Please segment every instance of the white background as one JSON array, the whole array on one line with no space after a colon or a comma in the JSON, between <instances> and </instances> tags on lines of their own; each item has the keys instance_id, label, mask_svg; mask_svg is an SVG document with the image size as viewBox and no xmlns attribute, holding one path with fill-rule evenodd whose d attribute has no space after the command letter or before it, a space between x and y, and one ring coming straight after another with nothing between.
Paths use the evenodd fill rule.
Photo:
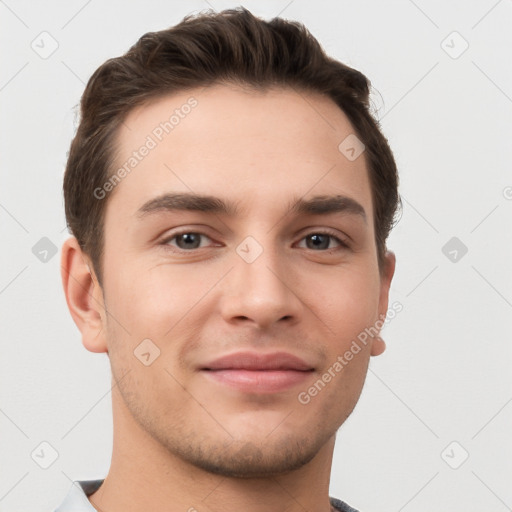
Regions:
<instances>
[{"instance_id":1,"label":"white background","mask_svg":"<svg viewBox=\"0 0 512 512\"><path fill-rule=\"evenodd\" d=\"M371 361L367 382L354 413L337 434L330 493L364 512L501 512L512 508L512 389L511 385L512 229L511 117L512 113L512 1L458 1L324 1L244 2L254 14L269 19L278 15L305 23L330 55L364 72L375 86L374 104L399 166L404 212L387 245L397 254L397 269L390 297L405 308L382 331L388 351ZM113 443L108 356L87 352L66 307L60 281L60 246L67 237L61 189L67 150L74 131L76 107L88 77L106 59L124 53L143 33L173 26L187 14L212 7L217 11L240 4L227 1L100 1L36 2L9 0L0 3L1 73L0 77L1 161L0 216L2 243L0 289L1 332L0 473L0 511L51 511L61 502L73 480L103 478L108 470ZM40 468L30 454L45 440L58 452L58 459L47 469ZM45 30L59 43L56 51L44 60L30 46ZM43 237L49 238L59 251L44 264L31 249ZM454 263L441 250L455 236L469 249ZM456 470L443 459L456 466L466 451L470 457Z\"/></svg>"}]
</instances>

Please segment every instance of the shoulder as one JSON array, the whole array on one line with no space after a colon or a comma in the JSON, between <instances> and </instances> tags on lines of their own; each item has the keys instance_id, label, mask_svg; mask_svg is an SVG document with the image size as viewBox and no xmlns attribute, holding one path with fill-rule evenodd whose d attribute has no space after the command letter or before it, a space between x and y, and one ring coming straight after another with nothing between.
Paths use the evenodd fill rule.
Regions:
<instances>
[{"instance_id":1,"label":"shoulder","mask_svg":"<svg viewBox=\"0 0 512 512\"><path fill-rule=\"evenodd\" d=\"M73 482L66 496L58 508L53 511L55 512L96 512L96 511L89 501L88 496L95 492L100 487L103 482L102 478L97 480L87 480L73 481Z\"/></svg>"},{"instance_id":2,"label":"shoulder","mask_svg":"<svg viewBox=\"0 0 512 512\"><path fill-rule=\"evenodd\" d=\"M332 497L330 497L330 502L333 507L338 511L341 512L357 512L359 511L353 508L343 501L340 500Z\"/></svg>"}]
</instances>

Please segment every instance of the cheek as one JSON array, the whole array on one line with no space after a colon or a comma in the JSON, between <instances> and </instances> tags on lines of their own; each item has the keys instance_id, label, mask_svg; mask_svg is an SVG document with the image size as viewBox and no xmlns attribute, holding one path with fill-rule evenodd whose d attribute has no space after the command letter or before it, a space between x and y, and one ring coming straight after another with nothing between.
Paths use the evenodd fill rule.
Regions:
<instances>
[{"instance_id":1,"label":"cheek","mask_svg":"<svg viewBox=\"0 0 512 512\"><path fill-rule=\"evenodd\" d=\"M172 340L194 331L199 325L197 316L199 310L204 317L209 317L214 304L208 301L207 292L214 288L224 274L225 269L215 270L210 267L196 270L184 265L161 264L156 266L139 264L137 268L131 267L117 268L115 273L111 274L108 285L109 296L113 298L111 310L114 316L129 332L134 343L149 337L162 347ZM119 334L126 337L126 331L124 331Z\"/></svg>"},{"instance_id":2,"label":"cheek","mask_svg":"<svg viewBox=\"0 0 512 512\"><path fill-rule=\"evenodd\" d=\"M186 311L188 302L195 296L193 284L186 280L182 272L162 272L160 266L153 269L143 268L133 268L129 266L119 267L111 273L108 285L109 295L115 299L111 306L127 324L128 331L133 332L149 329L154 333L161 334L162 324L166 324L168 329L172 326L172 322Z\"/></svg>"},{"instance_id":3,"label":"cheek","mask_svg":"<svg viewBox=\"0 0 512 512\"><path fill-rule=\"evenodd\" d=\"M316 300L321 306L320 310L326 323L337 338L347 341L347 336L351 339L355 337L367 327L375 322L378 316L378 306L379 292L378 281L367 268L365 272L356 273L352 270L345 272L336 279L331 279Z\"/></svg>"}]
</instances>

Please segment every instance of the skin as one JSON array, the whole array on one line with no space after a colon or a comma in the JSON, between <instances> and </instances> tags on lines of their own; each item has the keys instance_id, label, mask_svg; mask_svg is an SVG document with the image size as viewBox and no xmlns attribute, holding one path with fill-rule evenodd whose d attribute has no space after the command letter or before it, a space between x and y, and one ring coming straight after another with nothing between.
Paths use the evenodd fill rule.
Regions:
<instances>
[{"instance_id":1,"label":"skin","mask_svg":"<svg viewBox=\"0 0 512 512\"><path fill-rule=\"evenodd\" d=\"M280 88L261 93L223 84L159 98L130 112L118 136L117 164L121 165L157 126L193 95L199 103L106 198L103 290L99 285L91 263L72 236L62 249L62 278L68 306L88 351L108 353L112 369L114 434L111 468L102 487L89 498L100 511L111 512L188 510L269 512L329 511L329 482L336 432L351 413L362 391L370 356L380 355L386 347L380 336L372 339L307 405L299 402L296 396L316 382L363 331L387 314L389 289L395 266L395 256L389 251L381 273L378 268L370 184L364 155L351 162L338 150L339 143L354 131L345 115L329 98ZM286 351L303 358L314 367L306 382L276 393L243 392L209 380L197 369L208 360L241 350L260 352ZM204 193L237 203L240 210L235 216L197 211L162 211L139 218L136 211L147 201L165 192ZM346 212L300 215L290 212L290 200L336 194L348 196L362 205L368 218ZM160 356L147 367L134 354L134 349L148 337L160 349ZM264 251L249 264L235 250L248 235L254 238ZM177 232L204 233L198 249L172 237ZM324 237L321 249L311 244L311 236L327 229L350 246L345 248L334 238Z\"/></svg>"}]
</instances>

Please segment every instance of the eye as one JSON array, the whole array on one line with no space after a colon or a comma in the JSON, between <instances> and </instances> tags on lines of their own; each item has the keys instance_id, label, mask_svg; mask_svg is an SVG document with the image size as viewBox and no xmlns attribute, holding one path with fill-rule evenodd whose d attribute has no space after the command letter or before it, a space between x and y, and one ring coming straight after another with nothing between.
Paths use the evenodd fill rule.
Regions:
<instances>
[{"instance_id":1,"label":"eye","mask_svg":"<svg viewBox=\"0 0 512 512\"><path fill-rule=\"evenodd\" d=\"M201 244L201 238L211 241L209 237L201 233L195 232L183 232L172 235L174 236L165 239L162 243L162 245L170 245L177 248L182 250L186 250L197 249L203 247ZM175 240L177 243L170 243Z\"/></svg>"},{"instance_id":2,"label":"eye","mask_svg":"<svg viewBox=\"0 0 512 512\"><path fill-rule=\"evenodd\" d=\"M298 246L316 251L320 251L324 252L349 248L349 245L339 238L336 234L326 231L320 231L311 233L302 238ZM208 242L213 242L211 238L201 232L185 231L187 232L176 233L162 241L161 245L168 247L170 246L182 251L190 251L208 246ZM305 241L305 247L301 242Z\"/></svg>"},{"instance_id":3,"label":"eye","mask_svg":"<svg viewBox=\"0 0 512 512\"><path fill-rule=\"evenodd\" d=\"M336 247L330 247L330 243L333 239L338 247L348 248L348 244L343 241L335 235L329 232L315 232L307 235L302 239L306 241L306 248L318 251L319 250L321 251L331 249L336 249Z\"/></svg>"}]
</instances>

